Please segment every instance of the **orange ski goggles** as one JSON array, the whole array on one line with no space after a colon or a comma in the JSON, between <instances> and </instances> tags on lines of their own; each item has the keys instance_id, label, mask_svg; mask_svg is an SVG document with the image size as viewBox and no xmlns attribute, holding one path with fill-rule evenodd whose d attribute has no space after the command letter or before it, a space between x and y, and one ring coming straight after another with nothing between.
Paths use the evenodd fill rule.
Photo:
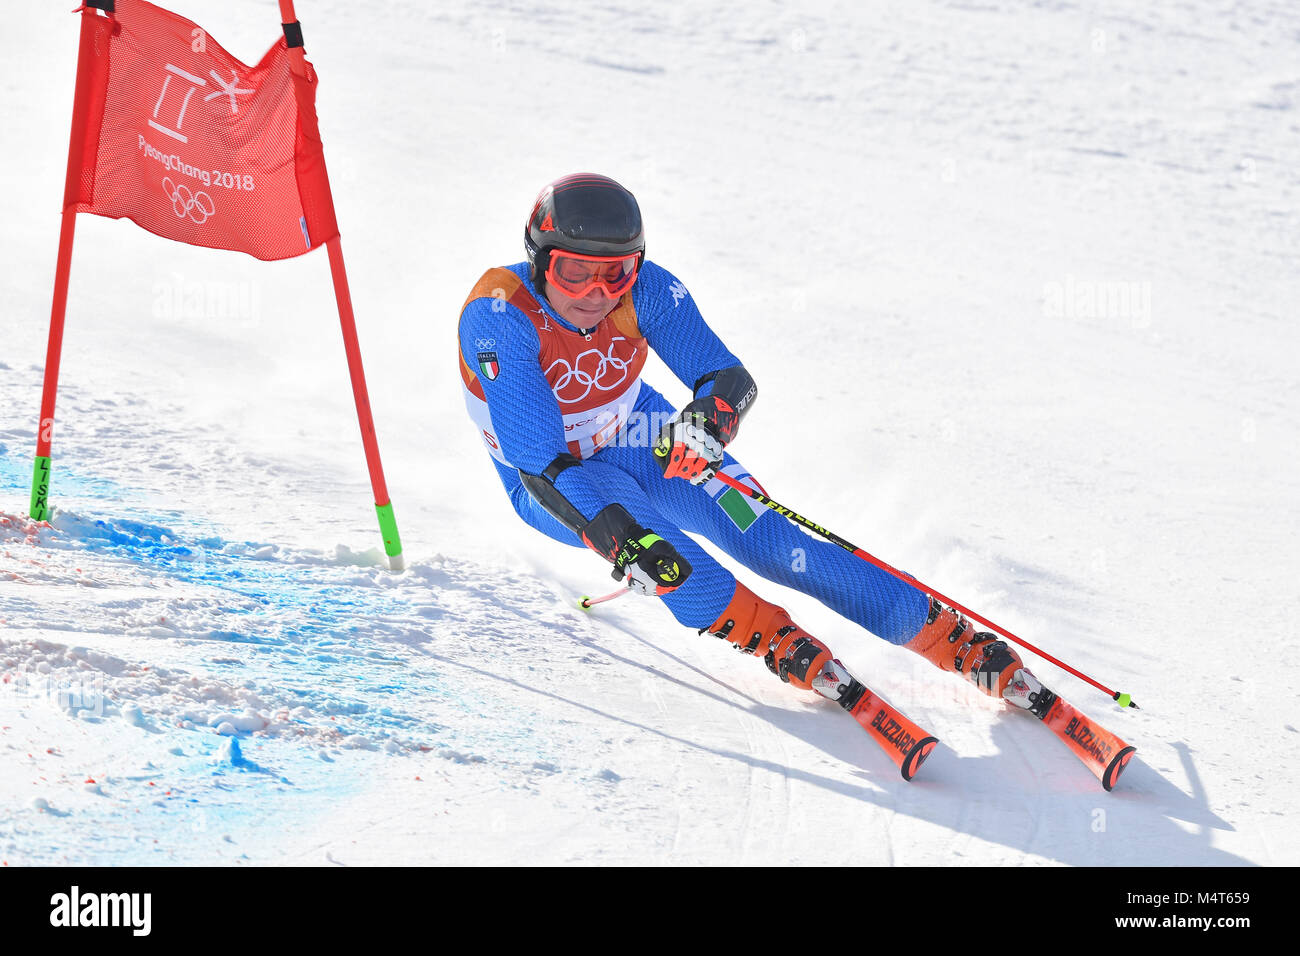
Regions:
<instances>
[{"instance_id":1,"label":"orange ski goggles","mask_svg":"<svg viewBox=\"0 0 1300 956\"><path fill-rule=\"evenodd\" d=\"M598 285L610 298L619 298L636 282L641 253L613 257L584 255L577 253L556 250L551 253L546 275L547 282L568 297L576 299L583 297Z\"/></svg>"}]
</instances>

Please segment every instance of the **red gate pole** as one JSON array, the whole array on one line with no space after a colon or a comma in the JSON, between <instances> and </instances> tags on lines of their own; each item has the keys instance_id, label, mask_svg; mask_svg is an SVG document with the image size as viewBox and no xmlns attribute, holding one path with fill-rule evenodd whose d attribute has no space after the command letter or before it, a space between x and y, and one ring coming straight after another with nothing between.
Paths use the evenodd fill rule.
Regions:
<instances>
[{"instance_id":1,"label":"red gate pole","mask_svg":"<svg viewBox=\"0 0 1300 956\"><path fill-rule=\"evenodd\" d=\"M57 258L40 415L38 425L29 514L36 521L48 520L51 513L49 501L52 437L77 213L69 199L82 172L91 95L91 77L94 49L95 21L100 15L94 7L98 7L111 17L114 4L101 0L97 5L86 4L83 8L64 201Z\"/></svg>"},{"instance_id":2,"label":"red gate pole","mask_svg":"<svg viewBox=\"0 0 1300 956\"><path fill-rule=\"evenodd\" d=\"M34 521L47 521L50 515L49 499L52 435L60 365L76 216L75 211L65 209L62 216L54 289L44 374L44 380L30 500L29 514Z\"/></svg>"},{"instance_id":3,"label":"red gate pole","mask_svg":"<svg viewBox=\"0 0 1300 956\"><path fill-rule=\"evenodd\" d=\"M335 235L326 243L354 396L380 527L391 569L398 572L405 567L400 539L385 481L365 379L354 315L339 236ZM279 0L281 18L289 48L291 70L297 76L306 78L305 56L300 25L297 21L292 0ZM304 109L299 98L299 117L312 138L320 140L314 110ZM331 210L333 205L327 176L323 176L324 187ZM295 96L300 88L295 83Z\"/></svg>"}]
</instances>

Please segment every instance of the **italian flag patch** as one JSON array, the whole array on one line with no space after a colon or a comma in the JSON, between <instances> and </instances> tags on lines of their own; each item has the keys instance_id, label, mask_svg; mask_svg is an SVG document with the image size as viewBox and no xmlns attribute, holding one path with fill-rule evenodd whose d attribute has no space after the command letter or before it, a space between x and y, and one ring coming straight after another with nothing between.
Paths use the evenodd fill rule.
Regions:
<instances>
[{"instance_id":1,"label":"italian flag patch","mask_svg":"<svg viewBox=\"0 0 1300 956\"><path fill-rule=\"evenodd\" d=\"M743 534L767 508L765 506L713 477L704 485L704 489ZM723 468L721 472L761 493L762 489L743 467L736 463Z\"/></svg>"},{"instance_id":2,"label":"italian flag patch","mask_svg":"<svg viewBox=\"0 0 1300 956\"><path fill-rule=\"evenodd\" d=\"M499 373L500 368L497 355L494 351L481 351L477 353L477 358L480 375L488 380L495 380Z\"/></svg>"}]
</instances>

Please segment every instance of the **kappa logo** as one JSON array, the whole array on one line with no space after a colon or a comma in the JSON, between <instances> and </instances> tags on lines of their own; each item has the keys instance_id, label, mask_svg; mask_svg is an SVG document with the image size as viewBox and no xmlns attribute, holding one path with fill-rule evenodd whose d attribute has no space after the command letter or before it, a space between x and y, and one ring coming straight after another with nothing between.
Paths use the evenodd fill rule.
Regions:
<instances>
[{"instance_id":1,"label":"kappa logo","mask_svg":"<svg viewBox=\"0 0 1300 956\"><path fill-rule=\"evenodd\" d=\"M673 297L674 308L676 308L683 299L687 298L689 294L683 283L678 279L668 288Z\"/></svg>"}]
</instances>

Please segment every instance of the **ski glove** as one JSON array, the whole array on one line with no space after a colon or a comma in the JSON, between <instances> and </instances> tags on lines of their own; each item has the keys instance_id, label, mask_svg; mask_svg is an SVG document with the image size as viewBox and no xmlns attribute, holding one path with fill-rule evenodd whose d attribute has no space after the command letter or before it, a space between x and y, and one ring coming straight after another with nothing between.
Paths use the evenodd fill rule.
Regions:
<instances>
[{"instance_id":1,"label":"ski glove","mask_svg":"<svg viewBox=\"0 0 1300 956\"><path fill-rule=\"evenodd\" d=\"M611 576L616 580L627 579L627 585L642 594L660 596L674 591L684 583L691 572L691 566L670 543L636 523L624 507L616 503L606 507L589 522L582 531L584 544L615 564Z\"/></svg>"},{"instance_id":2,"label":"ski glove","mask_svg":"<svg viewBox=\"0 0 1300 956\"><path fill-rule=\"evenodd\" d=\"M694 400L665 425L659 435L654 454L666 478L682 477L699 486L711 479L722 464L724 447L734 438L740 422L740 415L723 399L714 395L709 395Z\"/></svg>"}]
</instances>

